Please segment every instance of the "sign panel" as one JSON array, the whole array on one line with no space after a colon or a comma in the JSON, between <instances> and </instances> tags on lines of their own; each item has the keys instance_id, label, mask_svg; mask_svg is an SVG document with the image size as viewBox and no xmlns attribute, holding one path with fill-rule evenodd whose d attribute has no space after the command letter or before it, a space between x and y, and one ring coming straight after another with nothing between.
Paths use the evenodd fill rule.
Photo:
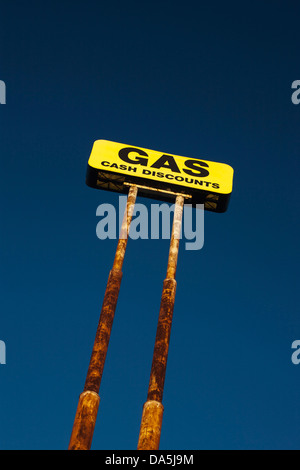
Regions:
<instances>
[{"instance_id":1,"label":"sign panel","mask_svg":"<svg viewBox=\"0 0 300 470\"><path fill-rule=\"evenodd\" d=\"M124 183L131 183L166 191L187 194L193 197L186 202L194 205L203 203L206 210L218 212L226 212L232 190L233 170L229 165L196 158L184 157L125 144L102 140L98 140L94 143L88 163L86 182L91 187L124 193L128 192L128 187ZM163 193L155 195L153 191L141 188L139 194L146 197L174 202L174 195Z\"/></svg>"}]
</instances>

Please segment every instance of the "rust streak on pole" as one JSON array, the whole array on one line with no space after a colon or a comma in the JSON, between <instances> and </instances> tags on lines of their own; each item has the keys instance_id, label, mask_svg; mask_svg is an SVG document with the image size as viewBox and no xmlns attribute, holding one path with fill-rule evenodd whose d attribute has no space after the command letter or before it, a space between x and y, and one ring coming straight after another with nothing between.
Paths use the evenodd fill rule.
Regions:
<instances>
[{"instance_id":1,"label":"rust streak on pole","mask_svg":"<svg viewBox=\"0 0 300 470\"><path fill-rule=\"evenodd\" d=\"M112 268L109 274L97 330L83 392L80 396L75 417L69 445L69 450L89 450L91 446L100 398L98 394L102 377L113 322L122 276L122 269L131 221L137 194L137 187L133 185L130 187L125 211L122 223L121 231Z\"/></svg>"},{"instance_id":2,"label":"rust streak on pole","mask_svg":"<svg viewBox=\"0 0 300 470\"><path fill-rule=\"evenodd\" d=\"M178 195L176 199L173 224L170 246L166 278L163 283L163 287L155 342L148 391L147 400L143 408L138 445L137 450L158 450L159 446L161 431L163 412L163 408L162 401L165 377L173 313L176 289L176 281L175 279L177 264L184 200L184 196Z\"/></svg>"}]
</instances>

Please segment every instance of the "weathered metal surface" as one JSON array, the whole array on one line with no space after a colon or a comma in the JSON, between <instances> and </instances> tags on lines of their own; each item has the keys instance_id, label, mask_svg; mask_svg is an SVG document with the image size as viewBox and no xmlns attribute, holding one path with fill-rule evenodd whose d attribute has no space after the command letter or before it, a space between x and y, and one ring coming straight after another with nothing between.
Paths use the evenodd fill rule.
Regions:
<instances>
[{"instance_id":1,"label":"weathered metal surface","mask_svg":"<svg viewBox=\"0 0 300 470\"><path fill-rule=\"evenodd\" d=\"M149 186L138 184L134 185L140 190L144 190L148 192L153 196L153 192L155 196L155 192L161 199L162 195L168 194L166 195L171 196L176 196L180 195L184 197L186 199L192 199L192 196L188 194L184 194L179 192L175 192L170 190L165 190L161 188L157 188ZM132 184L131 183L123 182L123 186L132 186Z\"/></svg>"},{"instance_id":2,"label":"weathered metal surface","mask_svg":"<svg viewBox=\"0 0 300 470\"><path fill-rule=\"evenodd\" d=\"M175 279L177 264L179 248L179 243L181 235L181 231L182 217L184 202L184 198L182 195L178 195L176 198L173 223L170 245L168 263L167 270L166 279Z\"/></svg>"},{"instance_id":3,"label":"weathered metal surface","mask_svg":"<svg viewBox=\"0 0 300 470\"><path fill-rule=\"evenodd\" d=\"M112 270L110 271L99 321L88 371L86 380L84 390L91 390L98 393L99 391L102 375L113 323L122 277L122 269L128 238L129 231L137 193L137 187L131 187L129 191L127 202L120 233Z\"/></svg>"},{"instance_id":4,"label":"weathered metal surface","mask_svg":"<svg viewBox=\"0 0 300 470\"><path fill-rule=\"evenodd\" d=\"M122 275L121 271L112 269L110 272L105 293L102 307L99 321L97 329L93 348L84 388L84 391L89 390L99 393L99 390L101 381L107 352L117 303L121 283Z\"/></svg>"},{"instance_id":5,"label":"weathered metal surface","mask_svg":"<svg viewBox=\"0 0 300 470\"><path fill-rule=\"evenodd\" d=\"M74 423L69 445L69 450L89 450L91 446L92 440L100 399L99 395L97 393L89 391L85 391L80 395Z\"/></svg>"},{"instance_id":6,"label":"weathered metal surface","mask_svg":"<svg viewBox=\"0 0 300 470\"><path fill-rule=\"evenodd\" d=\"M164 280L156 336L153 357L152 365L148 390L148 400L153 400L162 401L163 392L166 369L169 345L172 322L176 290L176 282L175 277L176 273L179 248L179 243L181 231L182 214L183 210L184 200L183 196L179 195L176 198L173 223L170 245L166 279Z\"/></svg>"},{"instance_id":7,"label":"weathered metal surface","mask_svg":"<svg viewBox=\"0 0 300 470\"><path fill-rule=\"evenodd\" d=\"M99 391L108 347L117 303L122 277L122 266L124 260L129 231L137 193L137 188L133 185L129 191L128 198L117 247L112 270L110 271L103 302L96 334L86 379L84 388L84 392L80 397L78 406L75 417L69 449L75 449L86 448L87 445L91 446L94 428L91 424L95 422L97 413L95 415L95 406L92 406L90 401L86 401L88 395L84 395L85 392L90 392L97 395Z\"/></svg>"},{"instance_id":8,"label":"weathered metal surface","mask_svg":"<svg viewBox=\"0 0 300 470\"><path fill-rule=\"evenodd\" d=\"M153 400L147 401L144 405L143 409L142 420L139 437L137 450L155 450L159 448L160 439L163 414L164 407L160 402Z\"/></svg>"},{"instance_id":9,"label":"weathered metal surface","mask_svg":"<svg viewBox=\"0 0 300 470\"><path fill-rule=\"evenodd\" d=\"M137 186L131 186L129 190L126 207L121 227L120 234L117 247L112 270L121 270L123 264L128 238L130 227L136 199L138 190Z\"/></svg>"},{"instance_id":10,"label":"weathered metal surface","mask_svg":"<svg viewBox=\"0 0 300 470\"><path fill-rule=\"evenodd\" d=\"M173 279L165 279L163 285L163 289L156 335L153 356L147 399L152 400L162 401L168 354L173 313L176 289L176 281Z\"/></svg>"},{"instance_id":11,"label":"weathered metal surface","mask_svg":"<svg viewBox=\"0 0 300 470\"><path fill-rule=\"evenodd\" d=\"M157 416L153 411L153 407L152 403L162 403L166 370L171 330L176 290L176 282L175 278L176 272L180 238L184 197L179 194L176 198L171 240L170 245L168 262L166 279L164 280L158 322L148 389L147 401L144 406L143 416L141 421L140 434L138 449L143 450L158 450L161 428L161 421L159 427L157 424Z\"/></svg>"}]
</instances>

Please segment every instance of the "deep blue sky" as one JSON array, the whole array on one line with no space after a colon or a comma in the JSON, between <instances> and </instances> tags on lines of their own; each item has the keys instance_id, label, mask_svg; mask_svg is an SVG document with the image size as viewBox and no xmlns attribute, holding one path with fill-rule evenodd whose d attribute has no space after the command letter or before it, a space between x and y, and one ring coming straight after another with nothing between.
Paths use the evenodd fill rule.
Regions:
<instances>
[{"instance_id":1,"label":"deep blue sky","mask_svg":"<svg viewBox=\"0 0 300 470\"><path fill-rule=\"evenodd\" d=\"M165 408L160 449L300 449L299 412L300 365L291 364L291 343L300 338L299 301L299 183L300 106L291 102L291 83L299 78L299 1L198 1L106 2L86 1L2 2L0 25L0 79L7 83L7 105L0 105L1 133L1 306L0 337L7 345L7 365L1 365L0 449L67 449L79 395L83 388L107 279L113 260L116 240L100 241L96 236L96 207L106 201L118 206L118 195L91 189L85 185L86 164L94 141L102 138L170 153L226 163L234 167L234 191L226 214L205 213L205 244L201 251L180 250L177 277L177 291L163 403ZM146 399L163 278L166 272L168 240L129 240L123 271L123 280L100 391L101 399L92 449L136 449L143 403Z\"/></svg>"}]
</instances>

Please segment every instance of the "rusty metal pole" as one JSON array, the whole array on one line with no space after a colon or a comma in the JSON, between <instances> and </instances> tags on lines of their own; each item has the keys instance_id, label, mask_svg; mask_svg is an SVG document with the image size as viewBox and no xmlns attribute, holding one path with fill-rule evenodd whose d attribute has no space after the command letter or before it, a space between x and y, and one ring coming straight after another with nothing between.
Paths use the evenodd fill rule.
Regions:
<instances>
[{"instance_id":1,"label":"rusty metal pole","mask_svg":"<svg viewBox=\"0 0 300 470\"><path fill-rule=\"evenodd\" d=\"M162 401L165 377L173 312L176 289L176 281L175 279L177 264L184 200L184 196L178 195L176 198L173 225L169 253L168 264L166 278L163 283L163 287L155 342L147 399L143 409L137 450L158 450L159 446L161 431L163 413L163 409Z\"/></svg>"},{"instance_id":2,"label":"rusty metal pole","mask_svg":"<svg viewBox=\"0 0 300 470\"><path fill-rule=\"evenodd\" d=\"M112 269L109 274L97 330L86 379L83 393L80 395L69 445L69 450L89 450L91 446L100 398L98 394L100 386L106 356L120 287L122 276L122 267L124 259L130 226L138 189L134 185L130 187L124 216L113 265Z\"/></svg>"}]
</instances>

